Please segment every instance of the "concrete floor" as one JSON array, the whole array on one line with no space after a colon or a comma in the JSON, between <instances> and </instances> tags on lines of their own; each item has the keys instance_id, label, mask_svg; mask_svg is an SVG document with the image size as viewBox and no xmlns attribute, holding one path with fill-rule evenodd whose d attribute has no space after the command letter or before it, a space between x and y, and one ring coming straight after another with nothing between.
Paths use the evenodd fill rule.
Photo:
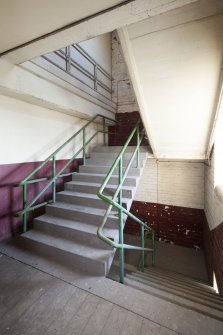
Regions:
<instances>
[{"instance_id":1,"label":"concrete floor","mask_svg":"<svg viewBox=\"0 0 223 335\"><path fill-rule=\"evenodd\" d=\"M22 335L45 334L49 335L58 334L74 335L79 334L130 334L139 335L143 334L168 335L178 334L185 335L223 335L223 322L195 311L129 287L109 279L101 277L91 277L65 264L59 264L57 258L43 257L30 250L20 248L13 244L1 244L0 249L0 335Z\"/></svg>"},{"instance_id":2,"label":"concrete floor","mask_svg":"<svg viewBox=\"0 0 223 335\"><path fill-rule=\"evenodd\" d=\"M0 334L21 335L28 335L41 334L48 335L57 334L76 335L113 334L144 335L148 334L173 335L178 333L161 326L128 310L88 292L85 291L54 277L8 257L0 254L0 271L1 275L0 280L0 315L1 319L0 326Z\"/></svg>"}]
</instances>

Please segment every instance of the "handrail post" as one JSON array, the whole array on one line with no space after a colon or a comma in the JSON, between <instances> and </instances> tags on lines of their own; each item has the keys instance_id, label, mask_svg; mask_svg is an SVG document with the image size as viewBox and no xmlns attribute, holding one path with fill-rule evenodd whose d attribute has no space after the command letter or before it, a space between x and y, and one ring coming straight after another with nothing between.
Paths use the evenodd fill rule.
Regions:
<instances>
[{"instance_id":1,"label":"handrail post","mask_svg":"<svg viewBox=\"0 0 223 335\"><path fill-rule=\"evenodd\" d=\"M86 161L86 132L84 127L83 132L83 165L85 165Z\"/></svg>"},{"instance_id":2,"label":"handrail post","mask_svg":"<svg viewBox=\"0 0 223 335\"><path fill-rule=\"evenodd\" d=\"M153 230L152 235L152 250L153 248L152 255L152 265L154 268L155 264L155 233Z\"/></svg>"},{"instance_id":3,"label":"handrail post","mask_svg":"<svg viewBox=\"0 0 223 335\"><path fill-rule=\"evenodd\" d=\"M27 185L28 184L24 183L23 188L23 210L26 209L27 201ZM25 233L27 230L27 211L25 211L23 215L23 232Z\"/></svg>"},{"instance_id":4,"label":"handrail post","mask_svg":"<svg viewBox=\"0 0 223 335\"><path fill-rule=\"evenodd\" d=\"M54 204L56 201L56 177L55 179L56 175L56 163L55 154L52 159L52 180L53 178L52 187L52 200Z\"/></svg>"},{"instance_id":5,"label":"handrail post","mask_svg":"<svg viewBox=\"0 0 223 335\"><path fill-rule=\"evenodd\" d=\"M141 251L141 263L140 261L141 267L141 271L144 272L144 264L145 250L144 252L145 244L144 232L144 228L145 227L141 226L141 246L143 249Z\"/></svg>"},{"instance_id":6,"label":"handrail post","mask_svg":"<svg viewBox=\"0 0 223 335\"><path fill-rule=\"evenodd\" d=\"M97 65L95 62L94 69L94 90L97 91L98 86L97 77L98 73L97 75Z\"/></svg>"},{"instance_id":7,"label":"handrail post","mask_svg":"<svg viewBox=\"0 0 223 335\"><path fill-rule=\"evenodd\" d=\"M137 127L137 133L136 131L137 139L137 148L138 146L137 155L137 166L135 167L139 168L139 155L140 141L139 128L139 124Z\"/></svg>"},{"instance_id":8,"label":"handrail post","mask_svg":"<svg viewBox=\"0 0 223 335\"><path fill-rule=\"evenodd\" d=\"M119 244L121 244L120 253L120 282L123 283L124 283L124 256L123 237L123 213L122 209L120 209L118 210L119 220ZM119 185L122 184L123 165L123 158L121 155L119 163ZM118 198L120 206L122 206L122 187L121 187Z\"/></svg>"},{"instance_id":9,"label":"handrail post","mask_svg":"<svg viewBox=\"0 0 223 335\"><path fill-rule=\"evenodd\" d=\"M105 147L106 143L106 132L105 134L106 128L106 124L104 116L103 119L103 143Z\"/></svg>"}]
</instances>

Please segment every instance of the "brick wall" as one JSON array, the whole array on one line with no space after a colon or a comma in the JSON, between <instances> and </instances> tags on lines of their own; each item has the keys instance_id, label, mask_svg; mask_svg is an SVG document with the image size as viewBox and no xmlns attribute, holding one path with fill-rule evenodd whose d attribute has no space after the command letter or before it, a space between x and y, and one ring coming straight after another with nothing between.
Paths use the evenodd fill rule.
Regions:
<instances>
[{"instance_id":1,"label":"brick wall","mask_svg":"<svg viewBox=\"0 0 223 335\"><path fill-rule=\"evenodd\" d=\"M188 247L196 248L198 249L202 247L203 215L203 209L190 208L160 204L137 201L133 201L130 211L144 222L149 224L156 232L156 236L157 240ZM133 220L128 217L125 227L125 232L131 234L140 234L140 226Z\"/></svg>"},{"instance_id":2,"label":"brick wall","mask_svg":"<svg viewBox=\"0 0 223 335\"><path fill-rule=\"evenodd\" d=\"M109 134L109 138L108 142L110 146L123 146L128 138L132 130L140 118L140 115L138 111L137 111L132 112L118 113L116 115L116 120L118 121L118 125L113 126L109 126L109 132L111 132L111 134ZM145 145L149 146L148 139L147 141L146 135L142 141L142 145ZM130 145L136 145L137 141L135 136L131 139ZM143 127L142 123L141 122L140 127L141 131Z\"/></svg>"},{"instance_id":3,"label":"brick wall","mask_svg":"<svg viewBox=\"0 0 223 335\"><path fill-rule=\"evenodd\" d=\"M114 31L112 34L112 79L113 77L112 84L112 99L117 105L118 113L127 112L131 112L139 109L131 83L129 77L127 67L125 63L117 33Z\"/></svg>"}]
</instances>

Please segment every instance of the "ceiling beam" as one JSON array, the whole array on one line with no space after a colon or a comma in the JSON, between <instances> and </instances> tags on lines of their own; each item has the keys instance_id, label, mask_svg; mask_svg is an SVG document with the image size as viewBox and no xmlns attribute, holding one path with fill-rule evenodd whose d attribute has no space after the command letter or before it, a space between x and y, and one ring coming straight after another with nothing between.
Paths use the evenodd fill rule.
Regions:
<instances>
[{"instance_id":1,"label":"ceiling beam","mask_svg":"<svg viewBox=\"0 0 223 335\"><path fill-rule=\"evenodd\" d=\"M66 46L80 42L94 37L104 33L110 32L116 29L145 19L183 6L198 0L155 0L151 1L145 0L128 0L130 1L125 1L113 7L79 21L74 22L64 27L48 33L40 37L34 39L14 48L4 52L0 56L7 59L9 61L14 64L19 64L37 57L52 51L57 50Z\"/></svg>"}]
</instances>

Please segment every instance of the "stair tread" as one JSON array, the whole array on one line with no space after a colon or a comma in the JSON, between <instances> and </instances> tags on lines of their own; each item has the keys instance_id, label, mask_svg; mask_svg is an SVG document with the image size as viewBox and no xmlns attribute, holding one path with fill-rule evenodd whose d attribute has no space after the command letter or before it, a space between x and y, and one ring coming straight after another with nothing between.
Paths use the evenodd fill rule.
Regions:
<instances>
[{"instance_id":1,"label":"stair tread","mask_svg":"<svg viewBox=\"0 0 223 335\"><path fill-rule=\"evenodd\" d=\"M204 305L202 302L189 300L191 299L190 298L182 297L172 293L141 283L126 277L125 280L125 284L137 290L138 289L139 290L158 297L164 300L166 300L187 308L192 309L204 314L208 315L217 319L223 320L223 313L222 311L218 309L208 305L208 306Z\"/></svg>"},{"instance_id":2,"label":"stair tread","mask_svg":"<svg viewBox=\"0 0 223 335\"><path fill-rule=\"evenodd\" d=\"M90 223L81 222L74 220L65 219L54 217L46 214L34 219L34 224L35 226L35 221L44 221L44 222L52 224L66 228L77 230L88 233L94 235L96 235L97 231L97 226ZM105 227L103 231L106 236L113 239L117 236L118 232L118 230L114 228L109 227Z\"/></svg>"},{"instance_id":3,"label":"stair tread","mask_svg":"<svg viewBox=\"0 0 223 335\"><path fill-rule=\"evenodd\" d=\"M88 207L80 205L71 204L71 203L60 202L57 202L47 205L48 207L66 209L79 211L83 213L93 214L101 216L105 216L104 215L106 211L107 210L93 207ZM118 219L116 215L116 212L112 211L111 212L109 216L109 217Z\"/></svg>"},{"instance_id":4,"label":"stair tread","mask_svg":"<svg viewBox=\"0 0 223 335\"><path fill-rule=\"evenodd\" d=\"M73 175L77 175L82 176L80 175L87 176L91 175L93 176L97 176L101 177L101 176L105 177L108 175L105 173L97 173L91 172L93 173L88 172L84 173L86 172L76 172L74 173L73 174ZM135 179L135 177L133 176L128 176L125 178L131 179ZM118 179L118 175L114 175L113 173L112 177L117 177Z\"/></svg>"},{"instance_id":5,"label":"stair tread","mask_svg":"<svg viewBox=\"0 0 223 335\"><path fill-rule=\"evenodd\" d=\"M162 290L169 292L176 292L176 294L187 297L193 297L193 299L196 299L205 300L205 299L211 303L217 306L223 310L223 302L220 298L219 300L217 294L213 295L206 295L207 292L205 290L202 292L198 291L194 291L188 288L183 288L178 286L172 285L168 285L168 283L161 283L155 280L150 280L150 278L145 278L138 276L133 273L127 276L135 280L143 283L147 285L156 287Z\"/></svg>"},{"instance_id":6,"label":"stair tread","mask_svg":"<svg viewBox=\"0 0 223 335\"><path fill-rule=\"evenodd\" d=\"M63 238L49 235L49 234L32 229L22 235L23 237L33 241L48 245L49 246L74 254L89 258L93 260L104 261L106 261L108 257L114 253L114 249L108 250L110 249L103 249L100 247L89 245L84 244L83 241L77 242L79 241L69 240L67 238Z\"/></svg>"},{"instance_id":7,"label":"stair tread","mask_svg":"<svg viewBox=\"0 0 223 335\"><path fill-rule=\"evenodd\" d=\"M100 199L97 195L93 193L77 192L66 190L64 191L59 192L56 194L61 194L73 196L80 197L88 198L92 199L96 199L100 201L104 201ZM126 202L130 200L130 198L123 198L125 197L122 198L123 202Z\"/></svg>"},{"instance_id":8,"label":"stair tread","mask_svg":"<svg viewBox=\"0 0 223 335\"><path fill-rule=\"evenodd\" d=\"M159 268L155 267L157 268L145 268L145 272L152 273L158 273L163 275L161 276L165 276L169 278L171 277L178 280L183 282L190 283L193 285L198 286L202 285L204 287L208 287L206 288L212 289L209 284L209 283L206 282L195 278L190 277L180 273L171 271L164 269Z\"/></svg>"},{"instance_id":9,"label":"stair tread","mask_svg":"<svg viewBox=\"0 0 223 335\"><path fill-rule=\"evenodd\" d=\"M91 186L94 186L99 188L102 185L99 183L90 182L74 181L69 181L71 182L67 182L66 184L81 185L89 186L89 190ZM116 190L117 189L117 185L107 184L106 186L106 190L107 188ZM128 186L124 185L122 188L126 190L132 190L133 187L132 186Z\"/></svg>"},{"instance_id":10,"label":"stair tread","mask_svg":"<svg viewBox=\"0 0 223 335\"><path fill-rule=\"evenodd\" d=\"M188 285L184 282L180 281L172 281L172 279L163 278L157 277L155 275L151 277L151 275L146 273L143 273L139 271L138 271L134 273L134 276L138 276L142 277L146 280L159 283L162 285L167 285L175 287L176 289L191 290L191 292L194 292L202 295L203 294L204 294L210 297L223 302L223 299L214 291L216 290L210 291L209 289L202 287L198 286Z\"/></svg>"},{"instance_id":11,"label":"stair tread","mask_svg":"<svg viewBox=\"0 0 223 335\"><path fill-rule=\"evenodd\" d=\"M109 146L109 151L114 153L116 152L120 152L123 147L124 146ZM93 152L108 150L108 146L97 146L92 149ZM136 146L131 146L129 145L126 149L127 154L129 152L133 152L135 150ZM140 149L142 152L151 153L147 147L145 146L140 146Z\"/></svg>"}]
</instances>

